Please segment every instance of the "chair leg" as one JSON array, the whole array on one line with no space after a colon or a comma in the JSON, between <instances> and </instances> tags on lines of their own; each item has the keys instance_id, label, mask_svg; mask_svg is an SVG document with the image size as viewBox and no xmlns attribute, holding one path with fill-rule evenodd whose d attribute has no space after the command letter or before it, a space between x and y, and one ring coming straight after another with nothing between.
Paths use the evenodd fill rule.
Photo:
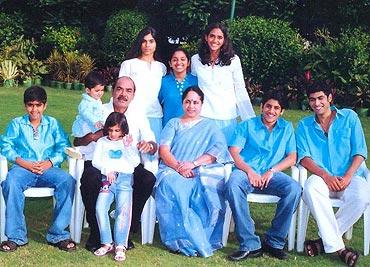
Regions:
<instances>
[{"instance_id":1,"label":"chair leg","mask_svg":"<svg viewBox=\"0 0 370 267\"><path fill-rule=\"evenodd\" d=\"M307 228L309 216L310 211L309 210L306 204L301 200L299 205L298 216L298 220L297 239L297 252L303 252L304 248L304 243L306 235Z\"/></svg>"},{"instance_id":2,"label":"chair leg","mask_svg":"<svg viewBox=\"0 0 370 267\"><path fill-rule=\"evenodd\" d=\"M5 208L6 210L5 202L3 198L3 196L1 188L0 189L0 241L2 242L7 240L7 237L5 235Z\"/></svg>"},{"instance_id":3,"label":"chair leg","mask_svg":"<svg viewBox=\"0 0 370 267\"><path fill-rule=\"evenodd\" d=\"M143 209L141 216L141 228L142 240L142 244L152 243L153 239L155 223L155 209L154 198L152 203L152 197L150 197L147 201ZM152 211L154 207L154 212L150 212ZM154 221L153 218L153 213L154 215Z\"/></svg>"},{"instance_id":4,"label":"chair leg","mask_svg":"<svg viewBox=\"0 0 370 267\"><path fill-rule=\"evenodd\" d=\"M151 244L153 243L155 226L156 222L156 210L155 201L153 197L151 197L149 198L150 204L150 213L148 229L148 243Z\"/></svg>"},{"instance_id":5,"label":"chair leg","mask_svg":"<svg viewBox=\"0 0 370 267\"><path fill-rule=\"evenodd\" d=\"M364 256L366 256L369 254L370 240L370 206L368 206L364 213Z\"/></svg>"},{"instance_id":6,"label":"chair leg","mask_svg":"<svg viewBox=\"0 0 370 267\"><path fill-rule=\"evenodd\" d=\"M353 227L352 225L345 234L345 237L347 240L351 240L352 239Z\"/></svg>"},{"instance_id":7,"label":"chair leg","mask_svg":"<svg viewBox=\"0 0 370 267\"><path fill-rule=\"evenodd\" d=\"M294 249L295 243L296 224L297 216L297 211L295 211L292 217L292 218L289 230L288 237L288 251L292 251Z\"/></svg>"},{"instance_id":8,"label":"chair leg","mask_svg":"<svg viewBox=\"0 0 370 267\"><path fill-rule=\"evenodd\" d=\"M227 243L230 227L230 224L232 216L231 208L230 207L228 202L226 202L226 209L224 223L223 228L223 232L222 243L224 247L228 244Z\"/></svg>"}]
</instances>

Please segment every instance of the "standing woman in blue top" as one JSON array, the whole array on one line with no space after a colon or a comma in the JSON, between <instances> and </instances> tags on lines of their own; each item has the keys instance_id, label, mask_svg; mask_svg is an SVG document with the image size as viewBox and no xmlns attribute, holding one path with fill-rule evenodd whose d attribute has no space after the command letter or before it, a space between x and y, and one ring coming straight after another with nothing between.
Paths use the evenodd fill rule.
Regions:
<instances>
[{"instance_id":1,"label":"standing woman in blue top","mask_svg":"<svg viewBox=\"0 0 370 267\"><path fill-rule=\"evenodd\" d=\"M182 94L188 87L197 85L197 77L187 72L190 65L190 57L188 53L185 49L181 48L176 48L172 53L170 58L169 65L171 69L170 73L163 77L161 86L158 97L159 101L162 106L163 110L163 120L162 122L163 128L169 120L173 118L182 116L184 113L182 107Z\"/></svg>"},{"instance_id":2,"label":"standing woman in blue top","mask_svg":"<svg viewBox=\"0 0 370 267\"><path fill-rule=\"evenodd\" d=\"M129 107L137 108L143 111L150 123L150 126L155 135L156 139L159 140L159 136L162 129L162 109L158 100L158 95L161 85L161 79L166 73L166 68L164 64L158 61L157 48L158 35L156 30L151 27L146 27L140 31L130 50L127 55L126 60L121 65L119 77L126 76L130 77L134 81L135 87L135 96Z\"/></svg>"},{"instance_id":3,"label":"standing woman in blue top","mask_svg":"<svg viewBox=\"0 0 370 267\"><path fill-rule=\"evenodd\" d=\"M242 121L255 116L253 108L251 104L249 96L245 88L245 84L240 59L234 52L226 27L220 23L213 23L207 27L202 37L198 53L191 58L191 73L198 77L198 84L204 93L205 97L201 115L211 119L220 127L227 139L231 137L237 124L237 118L239 115Z\"/></svg>"}]
</instances>

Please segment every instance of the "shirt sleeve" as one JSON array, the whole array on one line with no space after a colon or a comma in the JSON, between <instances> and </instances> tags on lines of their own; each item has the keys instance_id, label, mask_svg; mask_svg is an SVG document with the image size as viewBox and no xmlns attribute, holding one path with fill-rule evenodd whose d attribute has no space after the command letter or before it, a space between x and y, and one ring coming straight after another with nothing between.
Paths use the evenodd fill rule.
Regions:
<instances>
[{"instance_id":1,"label":"shirt sleeve","mask_svg":"<svg viewBox=\"0 0 370 267\"><path fill-rule=\"evenodd\" d=\"M242 70L240 59L236 54L235 56L232 60L232 74L236 99L236 103L239 115L243 121L255 116L255 112L254 111L247 91L245 86L244 77Z\"/></svg>"},{"instance_id":2,"label":"shirt sleeve","mask_svg":"<svg viewBox=\"0 0 370 267\"><path fill-rule=\"evenodd\" d=\"M176 134L176 122L178 122L178 119L175 118L170 120L163 129L161 133L160 140L160 145L166 145L171 147L172 143L173 140Z\"/></svg>"},{"instance_id":3,"label":"shirt sleeve","mask_svg":"<svg viewBox=\"0 0 370 267\"><path fill-rule=\"evenodd\" d=\"M19 157L19 156L15 149L14 150L15 145L14 141L16 141L19 136L19 124L14 121L16 120L12 120L8 125L6 129L5 133L0 139L1 140L0 145L0 150L2 155L7 158L8 161L15 162L16 158Z\"/></svg>"},{"instance_id":4,"label":"shirt sleeve","mask_svg":"<svg viewBox=\"0 0 370 267\"><path fill-rule=\"evenodd\" d=\"M351 157L355 156L356 155L360 155L367 159L367 148L364 134L362 126L360 121L357 115L353 111L353 115L351 119L353 120L351 124L352 124L351 131Z\"/></svg>"},{"instance_id":5,"label":"shirt sleeve","mask_svg":"<svg viewBox=\"0 0 370 267\"><path fill-rule=\"evenodd\" d=\"M287 136L288 136L286 140L286 155L297 151L296 142L293 125L292 124L291 122L288 122L287 127Z\"/></svg>"},{"instance_id":6,"label":"shirt sleeve","mask_svg":"<svg viewBox=\"0 0 370 267\"><path fill-rule=\"evenodd\" d=\"M105 170L103 170L103 163L102 159L103 153L103 148L102 139L99 139L96 144L93 155L92 161L92 165L96 168L101 171L102 174L106 175Z\"/></svg>"},{"instance_id":7,"label":"shirt sleeve","mask_svg":"<svg viewBox=\"0 0 370 267\"><path fill-rule=\"evenodd\" d=\"M142 141L142 140L147 142L149 141L153 141L157 142L157 141L153 132L150 127L150 124L146 116L142 115L139 120L139 118L137 118L137 121L140 121L140 129L139 127L140 133L140 140L137 141Z\"/></svg>"},{"instance_id":8,"label":"shirt sleeve","mask_svg":"<svg viewBox=\"0 0 370 267\"><path fill-rule=\"evenodd\" d=\"M166 81L163 76L161 83L161 87L158 94L158 100L161 105L163 105L164 99L164 91L163 93L164 89L163 90L164 86L164 85Z\"/></svg>"},{"instance_id":9,"label":"shirt sleeve","mask_svg":"<svg viewBox=\"0 0 370 267\"><path fill-rule=\"evenodd\" d=\"M246 121L238 124L234 132L230 142L228 145L231 146L238 147L243 149L244 148L247 141L246 133L248 133L248 124Z\"/></svg>"},{"instance_id":10,"label":"shirt sleeve","mask_svg":"<svg viewBox=\"0 0 370 267\"><path fill-rule=\"evenodd\" d=\"M78 107L79 114L83 120L84 121L86 121L90 126L94 128L96 122L100 121L101 117L100 119L101 116L96 116L98 115L95 108L96 106L94 103L86 101L81 101L81 102ZM102 113L102 108L101 106L101 112L99 113Z\"/></svg>"},{"instance_id":11,"label":"shirt sleeve","mask_svg":"<svg viewBox=\"0 0 370 267\"><path fill-rule=\"evenodd\" d=\"M300 162L303 158L308 157L312 158L309 148L307 138L305 131L305 126L303 121L298 122L298 126L296 132L297 152L298 156L297 161L297 163L301 163Z\"/></svg>"},{"instance_id":12,"label":"shirt sleeve","mask_svg":"<svg viewBox=\"0 0 370 267\"><path fill-rule=\"evenodd\" d=\"M66 156L64 152L65 148L70 146L70 142L69 141L68 136L64 130L63 129L60 123L56 120L54 120L54 122L52 126L50 126L54 128L53 134L54 140L54 152L49 159L52 162L53 166L59 166L64 160Z\"/></svg>"},{"instance_id":13,"label":"shirt sleeve","mask_svg":"<svg viewBox=\"0 0 370 267\"><path fill-rule=\"evenodd\" d=\"M118 77L126 76L130 77L131 72L130 69L130 64L128 60L126 60L122 62L119 73Z\"/></svg>"},{"instance_id":14,"label":"shirt sleeve","mask_svg":"<svg viewBox=\"0 0 370 267\"><path fill-rule=\"evenodd\" d=\"M196 64L198 64L198 61L197 63L199 56L198 58L195 54L191 59L191 74L195 76L197 76L197 69Z\"/></svg>"}]
</instances>

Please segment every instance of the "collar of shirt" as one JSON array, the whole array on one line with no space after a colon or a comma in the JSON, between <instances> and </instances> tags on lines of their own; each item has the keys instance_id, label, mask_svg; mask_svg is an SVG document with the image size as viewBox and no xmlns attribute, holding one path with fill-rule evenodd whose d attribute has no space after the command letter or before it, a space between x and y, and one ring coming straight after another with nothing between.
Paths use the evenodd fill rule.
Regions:
<instances>
[{"instance_id":1,"label":"collar of shirt","mask_svg":"<svg viewBox=\"0 0 370 267\"><path fill-rule=\"evenodd\" d=\"M268 130L267 126L263 123L263 114L262 114L258 117L261 118L257 120L256 125L258 129L262 128ZM276 128L281 128L283 127L280 118L278 118L275 125L272 130L274 130Z\"/></svg>"},{"instance_id":2,"label":"collar of shirt","mask_svg":"<svg viewBox=\"0 0 370 267\"><path fill-rule=\"evenodd\" d=\"M25 125L29 125L32 126L31 123L29 119L29 115L27 114L23 115L22 118L21 123ZM49 123L49 121L43 116L45 115L42 115L40 123L40 125L48 125Z\"/></svg>"}]
</instances>

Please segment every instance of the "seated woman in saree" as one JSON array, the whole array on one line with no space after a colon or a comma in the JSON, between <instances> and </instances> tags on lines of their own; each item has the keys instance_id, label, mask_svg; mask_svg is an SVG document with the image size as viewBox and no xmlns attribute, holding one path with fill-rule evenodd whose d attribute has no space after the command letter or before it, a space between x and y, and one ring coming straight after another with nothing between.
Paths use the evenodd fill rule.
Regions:
<instances>
[{"instance_id":1,"label":"seated woman in saree","mask_svg":"<svg viewBox=\"0 0 370 267\"><path fill-rule=\"evenodd\" d=\"M212 255L214 251L222 247L222 232L225 212L224 185L224 164L232 160L228 152L225 138L223 134L211 120L200 117L200 113L204 98L204 93L196 86L187 88L182 96L184 115L179 118L174 118L170 120L162 131L159 152L161 159L157 179L155 195L156 201L156 209L162 243L172 252L185 254L187 256L197 256L208 257Z\"/></svg>"}]
</instances>

